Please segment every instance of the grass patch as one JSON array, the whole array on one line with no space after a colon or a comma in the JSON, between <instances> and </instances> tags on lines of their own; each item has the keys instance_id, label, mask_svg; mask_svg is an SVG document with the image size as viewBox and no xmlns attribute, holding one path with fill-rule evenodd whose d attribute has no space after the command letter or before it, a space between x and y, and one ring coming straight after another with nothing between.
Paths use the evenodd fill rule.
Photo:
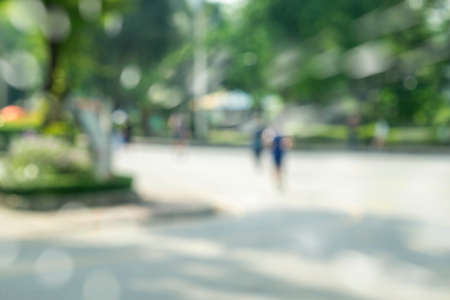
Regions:
<instances>
[{"instance_id":1,"label":"grass patch","mask_svg":"<svg viewBox=\"0 0 450 300\"><path fill-rule=\"evenodd\" d=\"M446 145L450 144L450 139L448 136L449 128L444 128L441 131L447 135L446 137L440 137L436 128L430 127L392 127L386 142L390 145ZM294 136L295 143L312 143L335 144L343 144L347 143L349 136L349 130L347 126L343 125L338 125L316 124L295 129L290 133ZM245 145L249 143L251 138L248 134L235 130L211 130L208 141L213 144L226 145ZM374 139L375 129L375 124L371 123L359 126L357 131L359 142L364 145L370 145Z\"/></svg>"},{"instance_id":2,"label":"grass patch","mask_svg":"<svg viewBox=\"0 0 450 300\"><path fill-rule=\"evenodd\" d=\"M388 138L388 143L397 144L407 143L416 144L431 144L437 142L433 128L422 127L408 128L397 127L392 129Z\"/></svg>"},{"instance_id":3,"label":"grass patch","mask_svg":"<svg viewBox=\"0 0 450 300\"><path fill-rule=\"evenodd\" d=\"M215 144L241 145L245 145L245 144L249 143L249 139L248 135L239 131L235 130L211 130L209 133L208 139L210 143Z\"/></svg>"}]
</instances>

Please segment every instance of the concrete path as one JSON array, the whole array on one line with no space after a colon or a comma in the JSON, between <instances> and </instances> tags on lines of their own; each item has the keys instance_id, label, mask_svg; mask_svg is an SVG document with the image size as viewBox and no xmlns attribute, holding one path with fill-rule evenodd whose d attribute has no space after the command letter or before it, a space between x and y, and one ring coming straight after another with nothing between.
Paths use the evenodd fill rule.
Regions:
<instances>
[{"instance_id":1,"label":"concrete path","mask_svg":"<svg viewBox=\"0 0 450 300\"><path fill-rule=\"evenodd\" d=\"M149 197L162 197L168 201L205 201L225 208L236 214L155 225L149 222L107 222L85 228L67 227L50 235L0 236L0 299L84 299L164 299L251 299L273 300L278 299L433 299L450 299L450 191L449 187L450 163L447 156L328 153L296 153L289 156L288 182L284 192L280 193L272 183L269 166L265 166L262 173L256 173L246 152L241 150L191 149L180 162L171 149L166 147L132 146L117 155L116 168L138 175L137 189Z\"/></svg>"},{"instance_id":2,"label":"concrete path","mask_svg":"<svg viewBox=\"0 0 450 300\"><path fill-rule=\"evenodd\" d=\"M279 191L273 181L271 161L266 156L262 170L255 169L249 152L239 149L189 148L183 157L177 157L172 147L162 146L135 145L121 151L116 156L116 169L136 175L138 191L151 198L188 201L205 201L237 213L255 212L273 207L288 206L337 210L352 214L376 213L381 214L398 215L443 222L449 222L450 202L450 155L413 155L339 152L298 152L289 154L287 158L286 185L283 192Z\"/></svg>"}]
</instances>

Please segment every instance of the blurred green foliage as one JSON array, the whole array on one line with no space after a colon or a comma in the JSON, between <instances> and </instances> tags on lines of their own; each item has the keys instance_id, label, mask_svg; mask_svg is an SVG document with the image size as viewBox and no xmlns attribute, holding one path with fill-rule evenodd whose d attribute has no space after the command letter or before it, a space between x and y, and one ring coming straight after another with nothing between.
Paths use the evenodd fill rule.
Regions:
<instances>
[{"instance_id":1,"label":"blurred green foliage","mask_svg":"<svg viewBox=\"0 0 450 300\"><path fill-rule=\"evenodd\" d=\"M302 104L330 105L351 97L358 100L357 110L362 116L364 123L385 119L393 126L423 126L450 126L450 119L447 111L450 106L449 82L450 9L446 0L414 1L386 0L381 1L361 0L307 0L303 1L289 0L250 0L240 13L234 16L221 29L221 34L211 33L211 39L216 43L215 48L227 48L230 54L229 64L226 69L225 84L230 89L243 89L255 95L257 105L263 96L269 94L278 94L287 102ZM388 66L375 72L361 75L357 71L362 65L371 63L367 49L385 53ZM349 65L349 54L360 53L365 50L362 61ZM375 61L375 69L382 63Z\"/></svg>"},{"instance_id":2,"label":"blurred green foliage","mask_svg":"<svg viewBox=\"0 0 450 300\"><path fill-rule=\"evenodd\" d=\"M87 176L91 173L91 165L87 152L74 148L69 144L62 140L56 138L29 136L30 137L19 138L13 141L10 147L8 154L2 158L0 182L0 187L8 188L13 187L25 186L44 185L53 181L58 181L60 176L79 177L81 178Z\"/></svg>"},{"instance_id":3,"label":"blurred green foliage","mask_svg":"<svg viewBox=\"0 0 450 300\"><path fill-rule=\"evenodd\" d=\"M12 193L27 194L34 193L75 192L91 191L107 189L127 188L131 188L131 178L126 177L114 176L107 181L99 182L95 177L92 168L92 164L88 153L85 149L75 148L69 143L64 140L54 137L29 136L16 139L12 142L9 153L0 160L0 191Z\"/></svg>"},{"instance_id":4,"label":"blurred green foliage","mask_svg":"<svg viewBox=\"0 0 450 300\"><path fill-rule=\"evenodd\" d=\"M215 3L205 1L198 12L194 11L187 0L103 0L99 13L86 17L80 8L80 1L64 0L43 0L43 6L50 11L56 8L64 11L70 22L70 32L61 40L50 39L37 25L31 30L21 30L11 22L9 7L17 1L5 0L0 3L0 56L19 50L28 51L38 59L42 72L40 84L28 90L29 94L41 90L46 91L47 111L45 132L60 135L73 129L60 122L74 122L70 111L65 109L65 99L81 97L101 98L112 102L114 108L121 108L138 117L139 121L133 121L145 135L152 134L151 117L165 111L164 116L177 109L190 110L188 103L192 96L192 72L196 48L200 45L206 49L210 91L221 87L244 90L254 96L254 109L261 109L266 95L277 95L286 103L297 105L331 106L351 98L355 100L354 111L360 114L363 126L360 130L361 139L368 139L374 122L383 118L392 126L433 127L430 134L420 136L426 140L443 136L450 123L449 7L448 1L354 0L249 0L241 9L234 9ZM383 63L375 60L375 71L361 73L358 63L349 64L351 55L363 53L363 63L371 60L366 55L368 50L385 57L386 66L378 70ZM347 134L345 127L333 126L315 130L318 138L322 136L342 140ZM124 86L121 80L124 70L130 67L140 75L135 85ZM204 36L195 42L194 22L197 16L205 17ZM342 117L333 124L345 124ZM395 129L390 139L396 140Z\"/></svg>"},{"instance_id":5,"label":"blurred green foliage","mask_svg":"<svg viewBox=\"0 0 450 300\"><path fill-rule=\"evenodd\" d=\"M7 164L16 170L21 170L31 166L31 174L36 173L36 176L40 174L53 173L89 172L91 165L88 153L82 149L74 148L72 145L61 139L53 137L31 136L26 136L13 141L9 150L7 158Z\"/></svg>"}]
</instances>

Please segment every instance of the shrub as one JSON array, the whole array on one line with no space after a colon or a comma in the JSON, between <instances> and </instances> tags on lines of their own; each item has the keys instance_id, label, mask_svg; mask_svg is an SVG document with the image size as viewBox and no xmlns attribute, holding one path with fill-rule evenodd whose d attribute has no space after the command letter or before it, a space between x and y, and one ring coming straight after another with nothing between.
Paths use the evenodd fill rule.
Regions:
<instances>
[{"instance_id":1,"label":"shrub","mask_svg":"<svg viewBox=\"0 0 450 300\"><path fill-rule=\"evenodd\" d=\"M36 136L29 136L17 139L12 142L9 152L2 160L0 175L0 184L7 185L18 183L30 183L34 181L44 181L50 178L56 178L60 175L65 174L90 174L92 169L88 153L84 150L72 147L69 143L57 138Z\"/></svg>"}]
</instances>

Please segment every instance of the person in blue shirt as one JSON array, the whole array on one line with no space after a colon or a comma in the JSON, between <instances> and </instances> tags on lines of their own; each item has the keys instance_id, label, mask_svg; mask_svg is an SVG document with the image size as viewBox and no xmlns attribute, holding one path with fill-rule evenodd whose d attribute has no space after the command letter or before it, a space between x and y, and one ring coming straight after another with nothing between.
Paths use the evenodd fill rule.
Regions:
<instances>
[{"instance_id":1,"label":"person in blue shirt","mask_svg":"<svg viewBox=\"0 0 450 300\"><path fill-rule=\"evenodd\" d=\"M284 158L287 150L292 147L292 140L290 137L282 135L279 130L275 129L271 129L266 135L266 140L268 139L270 144L272 157L275 169L275 177L277 184L280 189L283 187L283 178L282 174L283 168Z\"/></svg>"}]
</instances>

